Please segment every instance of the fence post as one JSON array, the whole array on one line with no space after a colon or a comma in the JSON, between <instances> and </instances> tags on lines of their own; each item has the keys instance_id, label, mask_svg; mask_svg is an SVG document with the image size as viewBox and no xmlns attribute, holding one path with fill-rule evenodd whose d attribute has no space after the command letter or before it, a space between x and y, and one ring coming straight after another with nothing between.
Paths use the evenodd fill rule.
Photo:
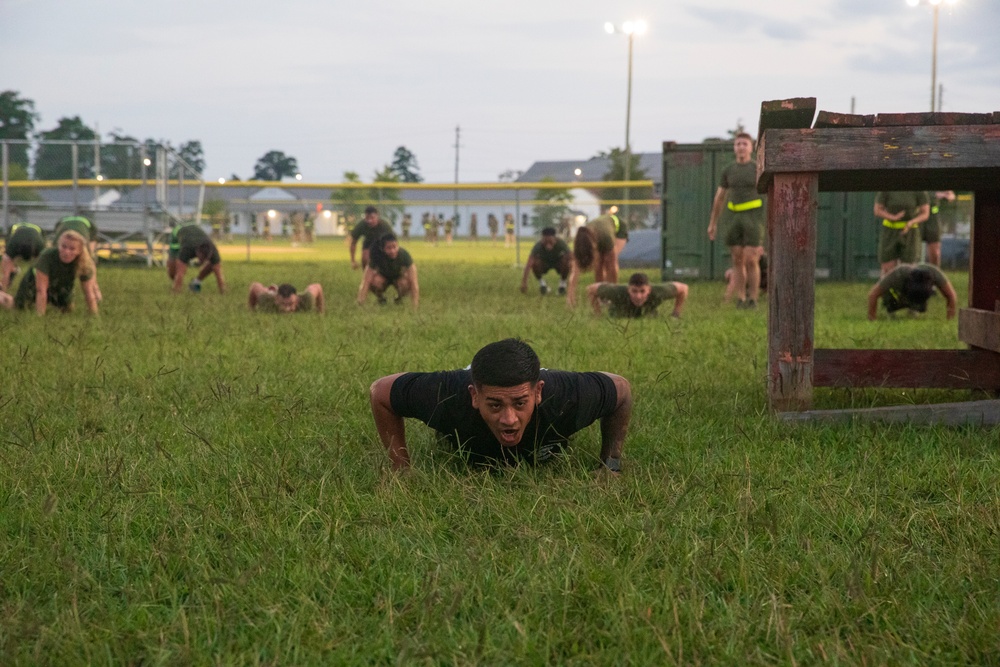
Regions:
<instances>
[{"instance_id":1,"label":"fence post","mask_svg":"<svg viewBox=\"0 0 1000 667\"><path fill-rule=\"evenodd\" d=\"M3 231L5 235L10 228L9 221L9 144L5 139L0 146L0 171L2 171L2 199L3 221Z\"/></svg>"}]
</instances>

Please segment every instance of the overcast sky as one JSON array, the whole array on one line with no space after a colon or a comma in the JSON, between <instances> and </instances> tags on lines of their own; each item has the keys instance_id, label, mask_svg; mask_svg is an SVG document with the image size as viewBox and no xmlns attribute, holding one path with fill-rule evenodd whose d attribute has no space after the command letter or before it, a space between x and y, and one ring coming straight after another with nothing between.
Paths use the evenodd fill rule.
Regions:
<instances>
[{"instance_id":1,"label":"overcast sky","mask_svg":"<svg viewBox=\"0 0 1000 667\"><path fill-rule=\"evenodd\" d=\"M339 182L345 170L357 171L365 181L391 160L397 145L413 150L427 182L453 182L455 173L455 127L461 126L459 176L462 182L494 181L505 169L526 170L534 161L583 159L625 143L627 37L604 33L603 23L645 17L650 30L635 39L631 134L633 152L659 152L663 141L698 142L709 136L722 136L740 120L755 134L761 100L816 96L819 109L849 113L854 96L856 113L927 111L930 104L932 11L927 5L911 9L904 0L641 0L635 2L583 0L420 0L413 2L366 0L170 0L0 0L0 90L14 90L34 101L41 118L35 129L52 129L61 117L79 115L90 127L173 142L202 141L208 178L252 175L255 160L271 149L294 155L307 182ZM941 10L937 69L945 111L989 112L1000 109L1000 0L962 0Z\"/></svg>"}]
</instances>

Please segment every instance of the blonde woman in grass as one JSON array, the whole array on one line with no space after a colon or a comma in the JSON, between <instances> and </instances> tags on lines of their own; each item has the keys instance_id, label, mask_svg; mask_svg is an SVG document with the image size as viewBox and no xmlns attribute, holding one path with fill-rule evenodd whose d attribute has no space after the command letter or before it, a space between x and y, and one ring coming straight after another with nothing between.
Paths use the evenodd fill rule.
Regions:
<instances>
[{"instance_id":1,"label":"blonde woman in grass","mask_svg":"<svg viewBox=\"0 0 1000 667\"><path fill-rule=\"evenodd\" d=\"M76 231L68 230L60 234L56 247L44 250L21 282L14 298L14 306L19 309L27 309L33 302L38 315L44 315L50 305L64 312L71 312L73 305L73 288L78 278L90 313L98 313L98 301L94 280L95 271L93 260L88 252L86 239Z\"/></svg>"}]
</instances>

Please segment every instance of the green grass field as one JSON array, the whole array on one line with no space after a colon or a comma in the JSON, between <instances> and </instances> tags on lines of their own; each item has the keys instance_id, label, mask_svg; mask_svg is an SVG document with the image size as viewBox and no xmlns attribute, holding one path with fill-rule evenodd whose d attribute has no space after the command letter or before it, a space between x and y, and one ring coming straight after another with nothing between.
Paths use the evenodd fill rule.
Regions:
<instances>
[{"instance_id":1,"label":"green grass field","mask_svg":"<svg viewBox=\"0 0 1000 667\"><path fill-rule=\"evenodd\" d=\"M343 243L330 241L305 249L259 245L222 248L229 293L220 297L211 278L200 295L171 296L164 270L101 266L102 315L0 313L0 541L0 664L226 664L688 665L839 664L1000 664L1000 460L996 430L860 425L806 426L777 423L765 410L766 307L749 313L721 306L722 283L694 283L684 320L614 321L567 309L562 298L520 295L513 249L458 242L452 247L407 243L420 268L422 309L354 305L359 273L350 271ZM414 468L404 476L391 473L370 416L367 391L372 380L392 372L464 367L481 344L507 336L527 338L548 368L612 371L631 379L636 402L620 478L593 475L600 437L596 426L577 434L568 457L553 466L490 473L466 470L417 422L407 423ZM923 319L865 321L866 284L835 284L817 288L817 347L961 347L938 296ZM327 315L266 316L246 311L246 287L250 281L324 284ZM969 399L962 391L817 390L816 407L857 407ZM965 276L951 275L964 304Z\"/></svg>"}]
</instances>

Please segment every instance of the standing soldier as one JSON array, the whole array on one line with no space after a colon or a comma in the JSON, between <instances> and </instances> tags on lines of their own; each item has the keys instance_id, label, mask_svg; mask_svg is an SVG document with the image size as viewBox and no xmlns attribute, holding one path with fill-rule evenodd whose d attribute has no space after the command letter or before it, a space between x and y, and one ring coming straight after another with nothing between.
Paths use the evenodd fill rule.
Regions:
<instances>
[{"instance_id":1,"label":"standing soldier","mask_svg":"<svg viewBox=\"0 0 1000 667\"><path fill-rule=\"evenodd\" d=\"M311 245L314 240L314 235L315 217L312 213L305 216L304 225L305 242Z\"/></svg>"},{"instance_id":2,"label":"standing soldier","mask_svg":"<svg viewBox=\"0 0 1000 667\"><path fill-rule=\"evenodd\" d=\"M410 231L412 224L412 217L410 213L405 213L401 225L402 231L402 235L404 239L410 239Z\"/></svg>"},{"instance_id":3,"label":"standing soldier","mask_svg":"<svg viewBox=\"0 0 1000 667\"><path fill-rule=\"evenodd\" d=\"M933 197L930 197L930 214L927 221L920 226L922 240L926 243L926 257L927 263L940 268L941 262L941 225L939 217L940 208L942 201L954 202L956 198L954 191L938 191L933 193Z\"/></svg>"},{"instance_id":4,"label":"standing soldier","mask_svg":"<svg viewBox=\"0 0 1000 667\"><path fill-rule=\"evenodd\" d=\"M478 225L477 216L475 213L471 213L470 224L469 236L471 240L476 241L478 240Z\"/></svg>"},{"instance_id":5,"label":"standing soldier","mask_svg":"<svg viewBox=\"0 0 1000 667\"><path fill-rule=\"evenodd\" d=\"M763 200L756 190L756 164L752 161L753 139L749 134L742 132L735 137L733 147L736 160L723 171L712 205L708 234L710 240L715 241L719 217L725 215L729 222L725 242L731 252L732 274L725 293L727 303L735 294L738 309L756 309L760 288L760 276L759 261L763 251L763 229L766 211Z\"/></svg>"},{"instance_id":6,"label":"standing soldier","mask_svg":"<svg viewBox=\"0 0 1000 667\"><path fill-rule=\"evenodd\" d=\"M448 218L444 223L444 229L446 244L452 244L453 239L454 223L454 218Z\"/></svg>"},{"instance_id":7,"label":"standing soldier","mask_svg":"<svg viewBox=\"0 0 1000 667\"><path fill-rule=\"evenodd\" d=\"M221 241L222 233L222 213L216 213L211 216L210 222L211 232L211 239L217 242Z\"/></svg>"},{"instance_id":8,"label":"standing soldier","mask_svg":"<svg viewBox=\"0 0 1000 667\"><path fill-rule=\"evenodd\" d=\"M393 233L391 226L379 217L377 208L369 205L365 210L364 218L354 227L350 234L349 252L352 269L357 269L358 265L355 258L357 243L359 238L364 237L362 245L362 268L366 267L369 262L370 249L375 242L385 236Z\"/></svg>"},{"instance_id":9,"label":"standing soldier","mask_svg":"<svg viewBox=\"0 0 1000 667\"><path fill-rule=\"evenodd\" d=\"M496 245L498 233L499 227L499 223L497 217L491 212L488 216L488 227L490 232L492 244Z\"/></svg>"},{"instance_id":10,"label":"standing soldier","mask_svg":"<svg viewBox=\"0 0 1000 667\"><path fill-rule=\"evenodd\" d=\"M272 240L271 229L271 219L269 215L265 214L264 220L263 231L263 240L268 242Z\"/></svg>"},{"instance_id":11,"label":"standing soldier","mask_svg":"<svg viewBox=\"0 0 1000 667\"><path fill-rule=\"evenodd\" d=\"M920 232L915 229L928 219L931 211L927 191L889 191L877 193L873 210L876 219L880 220L880 236L878 246L878 256L881 267L881 275L885 276L900 264L912 264L916 262L920 253Z\"/></svg>"},{"instance_id":12,"label":"standing soldier","mask_svg":"<svg viewBox=\"0 0 1000 667\"><path fill-rule=\"evenodd\" d=\"M441 231L441 227L443 226L443 214L438 214L437 216L431 215L432 227L432 240L434 245L437 245L439 235Z\"/></svg>"},{"instance_id":13,"label":"standing soldier","mask_svg":"<svg viewBox=\"0 0 1000 667\"><path fill-rule=\"evenodd\" d=\"M505 247L509 247L515 243L515 221L513 215L507 212L504 217Z\"/></svg>"}]
</instances>

